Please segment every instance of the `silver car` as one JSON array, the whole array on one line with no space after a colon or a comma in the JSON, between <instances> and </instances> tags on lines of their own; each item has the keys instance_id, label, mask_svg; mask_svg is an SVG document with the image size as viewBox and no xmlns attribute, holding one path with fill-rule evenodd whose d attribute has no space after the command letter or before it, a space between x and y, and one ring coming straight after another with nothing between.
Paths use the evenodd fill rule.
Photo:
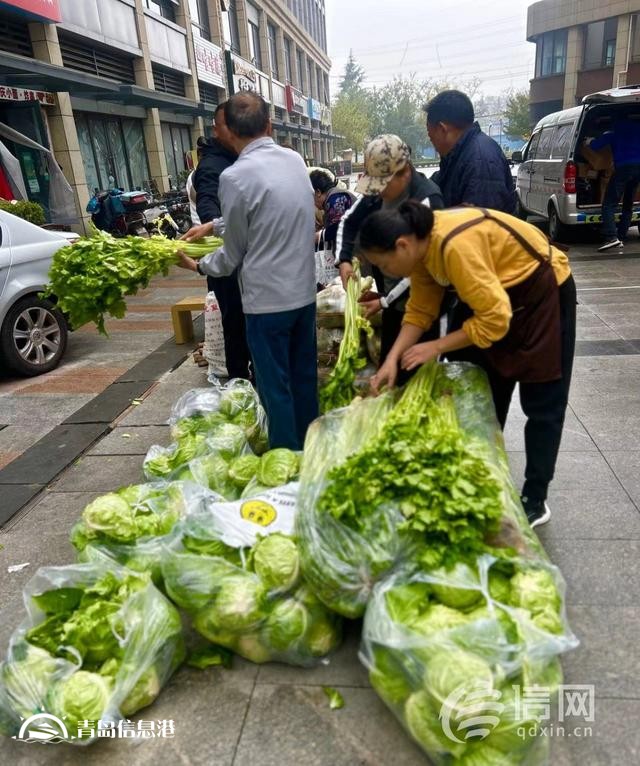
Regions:
<instances>
[{"instance_id":1,"label":"silver car","mask_svg":"<svg viewBox=\"0 0 640 766\"><path fill-rule=\"evenodd\" d=\"M3 367L23 376L34 376L50 371L58 365L66 349L68 332L66 320L53 302L37 297L48 281L48 273L55 251L79 238L77 234L45 230L0 209L0 358Z\"/></svg>"},{"instance_id":2,"label":"silver car","mask_svg":"<svg viewBox=\"0 0 640 766\"><path fill-rule=\"evenodd\" d=\"M570 226L601 223L601 206L608 179L613 171L612 160L606 161L606 155L600 156L597 161L584 150L585 139L596 137L610 129L615 118L622 116L637 120L640 131L640 86L634 85L587 95L580 106L551 114L539 121L523 152L513 152L513 163L519 163L516 185L519 211L521 218L533 213L549 220L549 234L552 240L560 240L570 233ZM640 222L640 198L635 198L633 222Z\"/></svg>"}]
</instances>

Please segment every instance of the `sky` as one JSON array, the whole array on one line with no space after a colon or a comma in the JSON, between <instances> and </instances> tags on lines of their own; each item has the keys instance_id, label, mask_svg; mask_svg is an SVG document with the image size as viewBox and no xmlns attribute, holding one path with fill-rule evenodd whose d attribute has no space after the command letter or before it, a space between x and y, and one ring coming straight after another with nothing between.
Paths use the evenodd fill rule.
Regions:
<instances>
[{"instance_id":1,"label":"sky","mask_svg":"<svg viewBox=\"0 0 640 766\"><path fill-rule=\"evenodd\" d=\"M416 73L419 77L440 80L456 80L459 84L477 76L481 81L480 92L486 95L497 95L510 88L528 88L529 79L533 76L535 45L526 41L527 9L532 0L402 0L326 0L328 47L333 64L331 72L331 92L336 93L350 48L367 74L366 85L383 85L397 74L406 75Z\"/></svg>"}]
</instances>

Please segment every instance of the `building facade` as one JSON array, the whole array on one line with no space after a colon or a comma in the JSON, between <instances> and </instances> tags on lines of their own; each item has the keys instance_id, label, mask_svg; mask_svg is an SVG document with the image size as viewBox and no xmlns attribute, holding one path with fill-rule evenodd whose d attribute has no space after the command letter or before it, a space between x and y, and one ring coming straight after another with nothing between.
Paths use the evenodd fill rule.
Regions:
<instances>
[{"instance_id":1,"label":"building facade","mask_svg":"<svg viewBox=\"0 0 640 766\"><path fill-rule=\"evenodd\" d=\"M551 112L578 105L585 95L605 89L640 83L640 0L541 0L528 8L527 39L536 45L535 75L531 82L530 98L532 124Z\"/></svg>"},{"instance_id":2,"label":"building facade","mask_svg":"<svg viewBox=\"0 0 640 766\"><path fill-rule=\"evenodd\" d=\"M142 188L165 192L178 187L193 164L197 137L209 134L216 105L235 92L245 89L257 90L270 104L276 141L289 144L314 163L328 162L333 156L324 0L223 0L4 0L0 0L0 122L52 150L75 192L79 217L94 190ZM46 205L48 178L39 151L1 139L19 159L30 198Z\"/></svg>"}]
</instances>

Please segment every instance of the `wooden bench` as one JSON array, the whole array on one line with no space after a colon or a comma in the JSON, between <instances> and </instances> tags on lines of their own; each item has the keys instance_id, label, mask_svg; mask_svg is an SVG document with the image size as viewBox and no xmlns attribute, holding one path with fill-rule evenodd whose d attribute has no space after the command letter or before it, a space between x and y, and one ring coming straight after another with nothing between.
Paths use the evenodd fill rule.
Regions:
<instances>
[{"instance_id":1,"label":"wooden bench","mask_svg":"<svg viewBox=\"0 0 640 766\"><path fill-rule=\"evenodd\" d=\"M205 302L204 298L196 297L188 297L179 301L171 307L171 313L176 344L183 344L193 340L194 334L192 312L202 312L205 307Z\"/></svg>"}]
</instances>

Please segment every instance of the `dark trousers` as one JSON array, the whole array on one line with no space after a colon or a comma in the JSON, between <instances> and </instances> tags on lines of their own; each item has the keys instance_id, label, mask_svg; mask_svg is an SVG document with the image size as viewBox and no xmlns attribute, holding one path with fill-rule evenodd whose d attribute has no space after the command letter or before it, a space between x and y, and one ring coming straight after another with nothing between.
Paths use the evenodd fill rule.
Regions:
<instances>
[{"instance_id":1,"label":"dark trousers","mask_svg":"<svg viewBox=\"0 0 640 766\"><path fill-rule=\"evenodd\" d=\"M571 380L575 347L576 325L576 285L571 276L559 289L560 303L562 376L560 380L543 383L520 383L520 402L527 419L525 426L526 469L522 497L538 500L546 500L548 487L553 478L561 439ZM504 428L516 382L504 378L492 368L489 361L480 349L473 347L448 355L449 360L470 361L485 369L488 376L499 425Z\"/></svg>"},{"instance_id":2,"label":"dark trousers","mask_svg":"<svg viewBox=\"0 0 640 766\"><path fill-rule=\"evenodd\" d=\"M226 277L207 277L207 289L215 293L220 308L223 327L226 363L229 378L238 378L249 379L249 368L250 356L246 338L245 316L243 310L237 274Z\"/></svg>"},{"instance_id":3,"label":"dark trousers","mask_svg":"<svg viewBox=\"0 0 640 766\"><path fill-rule=\"evenodd\" d=\"M268 418L270 448L283 447L296 450L302 450L308 425L319 415L317 370L316 305L312 303L300 309L275 313L246 315L247 337L254 367L256 386Z\"/></svg>"},{"instance_id":4,"label":"dark trousers","mask_svg":"<svg viewBox=\"0 0 640 766\"><path fill-rule=\"evenodd\" d=\"M619 166L610 180L604 195L602 210L602 229L605 240L610 241L618 236L621 240L626 237L632 221L633 205L634 196L640 184L640 163ZM622 212L620 221L616 230L615 212L622 197Z\"/></svg>"},{"instance_id":5,"label":"dark trousers","mask_svg":"<svg viewBox=\"0 0 640 766\"><path fill-rule=\"evenodd\" d=\"M379 366L382 366L393 346L401 330L404 313L393 308L389 308L382 311L381 337L381 349ZM433 340L437 340L440 336L440 320L438 319L433 324L429 330L425 332L417 342L421 343ZM397 385L404 385L417 371L417 369L410 372L400 369L398 373Z\"/></svg>"}]
</instances>

